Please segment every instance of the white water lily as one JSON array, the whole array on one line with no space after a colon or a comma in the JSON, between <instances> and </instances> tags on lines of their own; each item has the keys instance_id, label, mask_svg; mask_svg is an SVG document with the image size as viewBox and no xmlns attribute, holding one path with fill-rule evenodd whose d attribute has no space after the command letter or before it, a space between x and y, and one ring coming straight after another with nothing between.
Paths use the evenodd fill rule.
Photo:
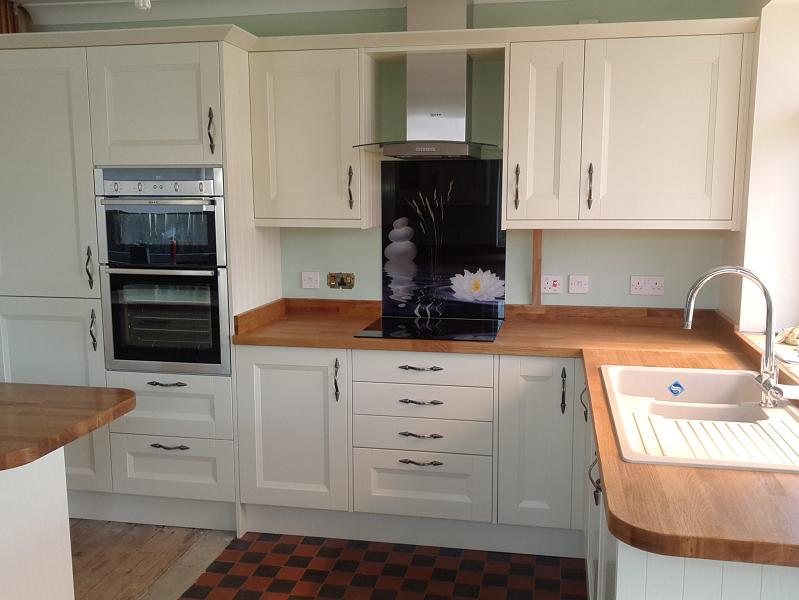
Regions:
<instances>
[{"instance_id":1,"label":"white water lily","mask_svg":"<svg viewBox=\"0 0 799 600\"><path fill-rule=\"evenodd\" d=\"M469 302L482 301L492 301L504 297L505 291L505 282L489 270L478 269L475 273L465 270L463 274L457 274L450 279L455 297L460 300Z\"/></svg>"}]
</instances>

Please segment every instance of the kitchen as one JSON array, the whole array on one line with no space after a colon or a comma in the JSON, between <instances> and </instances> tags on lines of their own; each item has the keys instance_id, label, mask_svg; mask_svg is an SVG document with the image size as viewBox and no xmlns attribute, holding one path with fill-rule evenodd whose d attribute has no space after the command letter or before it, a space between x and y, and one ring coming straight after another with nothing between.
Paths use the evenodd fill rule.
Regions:
<instances>
[{"instance_id":1,"label":"kitchen","mask_svg":"<svg viewBox=\"0 0 799 600\"><path fill-rule=\"evenodd\" d=\"M125 388L136 392L136 408L65 447L66 485L72 523L124 523L235 532L172 597L275 597L381 593L397 598L429 595L487 597L689 598L787 598L798 567L791 468L750 460L734 465L669 462L669 451L632 453L624 391L635 374L602 374L606 365L661 367L671 379L638 395L657 397L653 411L696 397L690 368L758 371L766 313L762 291L732 275L715 278L698 294L693 331L682 329L686 295L700 274L725 264L746 266L767 284L779 330L799 324L796 290L797 262L790 249L795 227L796 83L787 78L799 6L785 0L713 14L627 15L582 14L563 0L563 23L519 18L550 3L388 2L377 23L365 23L368 2L342 2L339 10L362 21L333 31L337 11L277 14L273 31L256 18L243 30L232 12L186 28L174 19L209 16L176 0L159 0L147 11L111 6L103 27L89 8L62 3L82 31L58 31L56 10L24 2L41 32L0 35L0 131L9 144L0 163L3 192L0 228L0 379L7 383ZM437 581L428 565L415 576L382 575L368 593L352 583L369 579L367 552L387 553L386 546L415 547L422 563L435 548L448 578L466 554L484 552L482 580ZM313 540L330 554L351 554L348 574L314 551L322 581L302 580L300 551L311 553ZM780 361L781 389L791 398L797 367ZM797 348L779 343L776 356L790 361ZM133 15L145 29L113 28ZM776 384L769 369L760 386Z\"/></svg>"}]
</instances>

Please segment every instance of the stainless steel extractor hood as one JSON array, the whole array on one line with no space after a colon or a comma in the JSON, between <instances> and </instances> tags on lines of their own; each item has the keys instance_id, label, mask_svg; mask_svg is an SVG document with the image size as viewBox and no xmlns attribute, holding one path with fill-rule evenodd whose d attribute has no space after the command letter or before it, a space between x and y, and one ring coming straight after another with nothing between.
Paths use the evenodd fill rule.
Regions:
<instances>
[{"instance_id":1,"label":"stainless steel extractor hood","mask_svg":"<svg viewBox=\"0 0 799 600\"><path fill-rule=\"evenodd\" d=\"M465 50L428 53L424 52L408 52L406 59L406 140L388 141L364 145L379 147L385 156L408 159L453 158L475 159L481 157L482 147L495 145L478 143L470 141L469 118L470 99L469 56ZM408 0L407 9L408 30L433 29L465 29L467 25L467 0Z\"/></svg>"}]
</instances>

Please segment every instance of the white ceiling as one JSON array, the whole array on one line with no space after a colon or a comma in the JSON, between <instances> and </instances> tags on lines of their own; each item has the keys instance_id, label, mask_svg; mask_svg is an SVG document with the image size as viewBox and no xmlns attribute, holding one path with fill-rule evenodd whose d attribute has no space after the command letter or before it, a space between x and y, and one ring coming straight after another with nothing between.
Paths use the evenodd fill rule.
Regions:
<instances>
[{"instance_id":1,"label":"white ceiling","mask_svg":"<svg viewBox=\"0 0 799 600\"><path fill-rule=\"evenodd\" d=\"M144 11L135 9L132 0L16 0L28 9L36 24L51 25L181 19L292 13L368 9L405 8L406 0L152 0L152 10ZM471 0L476 4L487 4L507 2L523 2L540 0Z\"/></svg>"}]
</instances>

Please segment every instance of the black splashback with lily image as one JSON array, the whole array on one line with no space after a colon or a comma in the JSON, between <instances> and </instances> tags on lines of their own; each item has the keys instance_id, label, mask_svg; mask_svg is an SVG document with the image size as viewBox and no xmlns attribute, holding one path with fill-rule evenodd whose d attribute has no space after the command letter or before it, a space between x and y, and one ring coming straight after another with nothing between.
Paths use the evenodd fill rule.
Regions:
<instances>
[{"instance_id":1,"label":"black splashback with lily image","mask_svg":"<svg viewBox=\"0 0 799 600\"><path fill-rule=\"evenodd\" d=\"M444 319L472 319L495 320L504 318L505 278L505 235L500 226L501 160L424 160L420 161L386 161L382 163L383 257L383 320L399 318L413 319L417 325Z\"/></svg>"}]
</instances>

